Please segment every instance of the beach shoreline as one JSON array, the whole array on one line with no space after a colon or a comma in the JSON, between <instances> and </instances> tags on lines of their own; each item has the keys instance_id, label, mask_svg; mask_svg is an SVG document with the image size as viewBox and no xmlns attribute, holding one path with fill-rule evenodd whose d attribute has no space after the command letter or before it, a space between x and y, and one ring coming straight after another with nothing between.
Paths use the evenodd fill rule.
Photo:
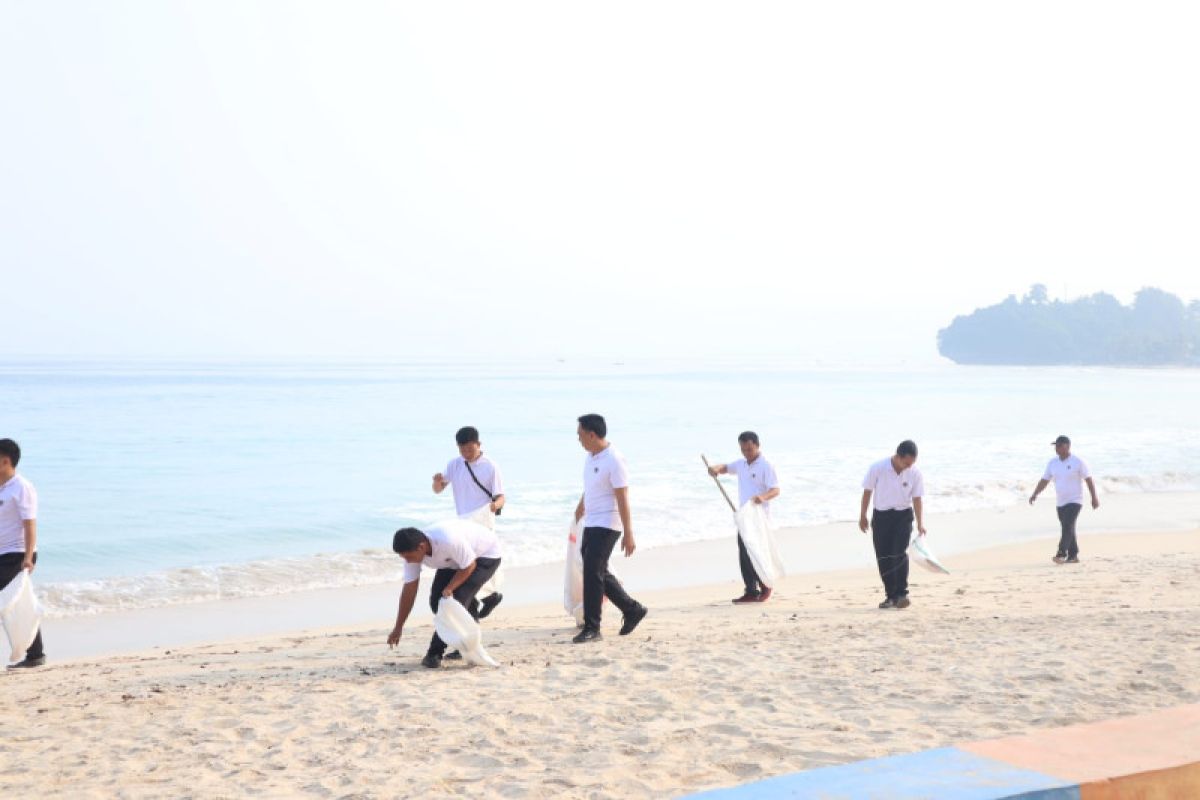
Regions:
<instances>
[{"instance_id":1,"label":"beach shoreline","mask_svg":"<svg viewBox=\"0 0 1200 800\"><path fill-rule=\"evenodd\" d=\"M943 556L952 576L913 571L911 609L878 611L879 579L870 566L790 575L764 606L740 607L728 603L735 581L635 591L652 612L632 637L617 637L618 614L606 614L603 642L571 646L572 623L555 603L503 605L485 625L485 643L503 668L419 667L430 629L427 617L413 622L395 652L384 646L389 608L379 609L378 622L54 662L43 670L6 676L5 713L24 722L0 746L7 768L2 784L51 796L272 796L385 797L406 794L524 797L662 797L820 766L1200 701L1200 634L1195 631L1200 528L1094 534L1084 536L1082 565L1051 564L1047 536Z\"/></svg>"},{"instance_id":2,"label":"beach shoreline","mask_svg":"<svg viewBox=\"0 0 1200 800\"><path fill-rule=\"evenodd\" d=\"M400 586L401 563L397 557L395 582L250 597L47 619L45 627L50 657L59 661L314 630L372 625L390 629ZM632 559L613 558L614 567L634 594L709 586L714 593L735 591L738 586L736 554L731 522L731 536L641 550ZM999 510L981 510L929 515L930 544L941 557L1054 535L1056 530L1052 498L1043 498L1037 506L1016 505ZM1141 530L1176 530L1200 527L1200 492L1167 492L1107 495L1099 512L1087 511L1080 521L1080 533L1086 559L1088 537ZM870 539L849 522L780 530L779 542L790 576L873 567L874 559ZM562 601L563 565L560 561L506 570L502 613L517 608L555 605ZM428 608L422 596L413 621L429 618Z\"/></svg>"}]
</instances>

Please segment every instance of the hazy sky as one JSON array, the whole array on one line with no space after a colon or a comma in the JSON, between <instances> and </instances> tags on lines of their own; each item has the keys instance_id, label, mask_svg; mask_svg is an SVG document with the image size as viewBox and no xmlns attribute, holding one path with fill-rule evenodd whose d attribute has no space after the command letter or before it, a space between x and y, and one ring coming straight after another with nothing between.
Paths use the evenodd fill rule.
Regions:
<instances>
[{"instance_id":1,"label":"hazy sky","mask_svg":"<svg viewBox=\"0 0 1200 800\"><path fill-rule=\"evenodd\" d=\"M577 3L25 2L0 0L0 266L7 354L374 357L766 354L932 358L935 332L954 316L1044 281L1055 295L1109 290L1124 299L1146 284L1200 298L1200 7L1193 3L699 3Z\"/></svg>"}]
</instances>

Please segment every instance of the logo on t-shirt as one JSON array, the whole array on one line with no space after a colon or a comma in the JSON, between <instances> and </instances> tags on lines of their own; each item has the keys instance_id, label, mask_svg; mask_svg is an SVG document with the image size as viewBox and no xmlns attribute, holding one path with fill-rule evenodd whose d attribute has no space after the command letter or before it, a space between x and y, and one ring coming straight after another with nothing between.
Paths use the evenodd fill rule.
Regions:
<instances>
[{"instance_id":1,"label":"logo on t-shirt","mask_svg":"<svg viewBox=\"0 0 1200 800\"><path fill-rule=\"evenodd\" d=\"M598 467L594 467L594 472L597 473L599 472L599 468Z\"/></svg>"},{"instance_id":2,"label":"logo on t-shirt","mask_svg":"<svg viewBox=\"0 0 1200 800\"><path fill-rule=\"evenodd\" d=\"M906 480L905 482L901 483L904 488L908 488L909 484Z\"/></svg>"}]
</instances>

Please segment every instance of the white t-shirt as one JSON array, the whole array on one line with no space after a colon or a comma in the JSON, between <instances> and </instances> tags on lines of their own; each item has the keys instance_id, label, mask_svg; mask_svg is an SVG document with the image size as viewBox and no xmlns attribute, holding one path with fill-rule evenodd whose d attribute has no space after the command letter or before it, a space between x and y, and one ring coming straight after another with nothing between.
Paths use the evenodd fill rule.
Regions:
<instances>
[{"instance_id":1,"label":"white t-shirt","mask_svg":"<svg viewBox=\"0 0 1200 800\"><path fill-rule=\"evenodd\" d=\"M37 519L37 494L32 484L19 474L0 486L0 554L25 551L24 530L23 521Z\"/></svg>"},{"instance_id":2,"label":"white t-shirt","mask_svg":"<svg viewBox=\"0 0 1200 800\"><path fill-rule=\"evenodd\" d=\"M584 476L584 527L600 527L618 531L623 531L614 490L628 487L628 474L623 456L611 445L596 454L588 454L585 459Z\"/></svg>"},{"instance_id":3,"label":"white t-shirt","mask_svg":"<svg viewBox=\"0 0 1200 800\"><path fill-rule=\"evenodd\" d=\"M1077 503L1082 504L1083 496L1083 481L1092 476L1086 463L1072 453L1065 460L1055 456L1048 464L1042 479L1049 481L1053 480L1056 493L1056 504L1060 507L1068 504Z\"/></svg>"},{"instance_id":4,"label":"white t-shirt","mask_svg":"<svg viewBox=\"0 0 1200 800\"><path fill-rule=\"evenodd\" d=\"M467 468L465 459L458 457L448 463L443 476L452 488L457 514L463 516L491 502L490 497L476 484ZM500 495L504 493L501 477L498 468L483 454L470 465L476 477L483 486L489 488L491 495Z\"/></svg>"},{"instance_id":5,"label":"white t-shirt","mask_svg":"<svg viewBox=\"0 0 1200 800\"><path fill-rule=\"evenodd\" d=\"M897 474L890 457L871 465L863 481L862 489L872 491L874 508L881 511L892 510L912 509L912 499L923 497L923 479L919 470L914 465Z\"/></svg>"},{"instance_id":6,"label":"white t-shirt","mask_svg":"<svg viewBox=\"0 0 1200 800\"><path fill-rule=\"evenodd\" d=\"M435 569L463 569L479 558L501 558L500 545L495 533L482 525L464 519L452 519L426 527L422 531L431 544L431 553L418 564L406 562L404 566L404 584L412 583L420 578L422 565Z\"/></svg>"},{"instance_id":7,"label":"white t-shirt","mask_svg":"<svg viewBox=\"0 0 1200 800\"><path fill-rule=\"evenodd\" d=\"M727 472L736 475L738 479L739 495L739 507L744 505L753 497L779 486L777 476L773 467L765 457L760 453L753 463L749 463L744 457L726 465ZM769 502L762 503L764 511L769 511Z\"/></svg>"}]
</instances>

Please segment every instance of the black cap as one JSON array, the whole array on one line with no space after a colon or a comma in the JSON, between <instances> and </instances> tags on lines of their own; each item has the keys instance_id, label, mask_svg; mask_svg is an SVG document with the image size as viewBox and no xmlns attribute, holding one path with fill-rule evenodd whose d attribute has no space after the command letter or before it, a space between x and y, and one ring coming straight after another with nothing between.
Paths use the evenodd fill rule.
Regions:
<instances>
[{"instance_id":1,"label":"black cap","mask_svg":"<svg viewBox=\"0 0 1200 800\"><path fill-rule=\"evenodd\" d=\"M1071 443L1070 438L1064 435L1059 435L1056 439L1052 444L1055 446L1062 445L1070 445Z\"/></svg>"}]
</instances>

